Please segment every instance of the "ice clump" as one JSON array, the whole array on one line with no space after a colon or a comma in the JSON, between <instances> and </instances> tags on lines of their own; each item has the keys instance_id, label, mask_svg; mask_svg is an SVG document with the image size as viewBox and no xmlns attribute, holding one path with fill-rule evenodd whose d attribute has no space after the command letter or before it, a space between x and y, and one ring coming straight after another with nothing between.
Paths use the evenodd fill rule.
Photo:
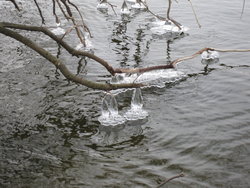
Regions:
<instances>
[{"instance_id":1,"label":"ice clump","mask_svg":"<svg viewBox=\"0 0 250 188\"><path fill-rule=\"evenodd\" d=\"M131 8L136 9L146 9L147 7L143 4L146 4L146 1L145 0L141 0L140 2L140 0L136 0L135 4L131 5Z\"/></svg>"},{"instance_id":2,"label":"ice clump","mask_svg":"<svg viewBox=\"0 0 250 188\"><path fill-rule=\"evenodd\" d=\"M107 0L101 0L99 4L97 5L97 9L103 9L101 10L105 9L108 9L108 5Z\"/></svg>"},{"instance_id":3,"label":"ice clump","mask_svg":"<svg viewBox=\"0 0 250 188\"><path fill-rule=\"evenodd\" d=\"M104 98L102 102L102 113L98 120L102 125L107 126L114 126L119 125L125 123L125 118L120 115L119 116L118 110L118 106L117 102L115 98L112 94L107 94Z\"/></svg>"},{"instance_id":4,"label":"ice clump","mask_svg":"<svg viewBox=\"0 0 250 188\"><path fill-rule=\"evenodd\" d=\"M216 51L205 51L201 54L201 58L205 60L207 60L218 59L219 57L219 53Z\"/></svg>"},{"instance_id":5,"label":"ice clump","mask_svg":"<svg viewBox=\"0 0 250 188\"><path fill-rule=\"evenodd\" d=\"M213 51L209 50L208 51L204 51L201 55L202 60L201 63L205 65L209 65L214 64L219 62L219 53L217 51Z\"/></svg>"},{"instance_id":6,"label":"ice clump","mask_svg":"<svg viewBox=\"0 0 250 188\"><path fill-rule=\"evenodd\" d=\"M130 13L130 11L126 2L125 0L122 5L121 12L122 15L129 15Z\"/></svg>"},{"instance_id":7,"label":"ice clump","mask_svg":"<svg viewBox=\"0 0 250 188\"><path fill-rule=\"evenodd\" d=\"M139 88L134 89L134 90L131 102L131 108L125 113L124 117L128 120L134 120L143 119L147 117L148 116L148 112L142 109L143 105L143 100L140 87Z\"/></svg>"},{"instance_id":8,"label":"ice clump","mask_svg":"<svg viewBox=\"0 0 250 188\"><path fill-rule=\"evenodd\" d=\"M147 72L140 74L132 74L120 73L113 76L110 82L112 84L132 83L141 83L146 85L143 87L153 87L164 88L166 83L172 83L178 81L182 79L187 76L182 72L171 69L162 69L160 70L155 70ZM111 92L114 94L118 94L127 90L130 90L128 89L120 89L116 90L112 90Z\"/></svg>"}]
</instances>

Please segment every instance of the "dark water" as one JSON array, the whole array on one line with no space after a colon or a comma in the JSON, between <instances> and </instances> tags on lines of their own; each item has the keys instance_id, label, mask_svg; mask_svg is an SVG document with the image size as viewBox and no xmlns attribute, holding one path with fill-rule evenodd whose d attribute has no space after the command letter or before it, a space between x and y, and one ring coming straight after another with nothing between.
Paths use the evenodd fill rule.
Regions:
<instances>
[{"instance_id":1,"label":"dark water","mask_svg":"<svg viewBox=\"0 0 250 188\"><path fill-rule=\"evenodd\" d=\"M250 187L250 85L250 53L221 53L220 62L210 66L206 71L198 58L178 64L178 69L189 75L185 80L171 84L167 84L165 88L159 89L154 88L143 90L144 105L150 116L145 120L110 128L101 126L98 121L103 93L70 83L55 73L55 68L24 46L0 34L1 48L0 71L0 187L17 187L61 187L77 188L88 187L155 187L167 178L183 172L186 176L169 182L165 187L196 187L203 188L207 187L244 188ZM181 1L173 6L173 17L184 25L190 28L187 35L179 39L157 38L153 37L148 29L152 16L145 12L137 13L124 23L119 16L115 16L111 11L105 16L95 9L96 1L77 1L94 36L92 41L95 48L95 54L106 59L114 66L132 67L162 64L167 61L193 53L203 47L230 48L250 48L250 6L247 1L243 17L240 18L242 2L237 0L225 1L192 0L203 28L198 29L188 1ZM27 19L26 24L40 23L39 17L34 16L35 8L20 14L13 9L9 12L5 8L11 4L1 0L0 20L20 22L23 18ZM88 78L104 82L108 78L108 73L91 60L88 64ZM154 12L165 15L167 2L161 0L147 2ZM132 93L126 93L118 97L119 108L122 112L129 108ZM41 34L32 37L55 54L58 48L46 38L40 39ZM76 59L63 52L62 58L73 72L77 69ZM48 25L53 25L53 18L48 19L52 13L48 8L45 14ZM24 8L31 7L32 2L22 2ZM73 45L78 44L73 36L68 38ZM45 9L48 3L41 4ZM127 28L126 33L122 28Z\"/></svg>"}]
</instances>

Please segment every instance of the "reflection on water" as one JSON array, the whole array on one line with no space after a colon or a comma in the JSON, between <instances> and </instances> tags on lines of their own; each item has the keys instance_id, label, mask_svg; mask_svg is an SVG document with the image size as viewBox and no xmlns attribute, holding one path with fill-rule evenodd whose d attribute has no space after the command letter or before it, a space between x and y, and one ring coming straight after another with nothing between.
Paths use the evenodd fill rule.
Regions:
<instances>
[{"instance_id":1,"label":"reflection on water","mask_svg":"<svg viewBox=\"0 0 250 188\"><path fill-rule=\"evenodd\" d=\"M162 87L153 87L143 88L143 109L149 113L148 118L127 121L119 126L102 126L98 120L101 115L103 93L91 90L66 81L62 76L55 72L55 68L24 46L1 35L0 61L0 187L70 187L80 188L85 187L155 187L167 178L183 172L187 176L169 182L165 187L226 187L250 187L249 174L250 170L249 129L250 98L249 77L249 53L230 54L220 54L220 61L216 63L202 64L199 58L179 64L177 70L161 73L166 77L155 82L163 81ZM242 4L235 0L209 1L202 0L194 2L203 29L198 29L187 0L173 6L172 16L190 28L187 35L180 35L177 39L168 35L156 36L150 32L153 17L144 11L136 11L125 17L116 16L110 10L104 14L96 9L97 1L75 1L80 4L94 37L91 41L97 55L106 59L116 67L143 67L167 63L176 58L191 54L204 47L233 48L250 48L247 40L250 36L248 30L243 28L249 28L249 9L247 5L241 21L240 16ZM69 67L76 73L109 82L110 78L104 70L97 70L96 64L88 59L77 60L68 55L55 44L50 43L45 37L42 42L37 35L36 40L68 63ZM131 90L115 95L116 111L124 115L135 104L141 107L141 97ZM31 24L40 23L40 18L34 16L32 10L20 13L6 10L5 7L11 7L9 2L0 2L0 15L20 24L24 17ZM159 72L152 72L145 75L117 75L115 82L130 78L138 81L160 76ZM147 0L148 5L159 15L165 15L167 3L163 0L155 1ZM78 41L71 36L72 46L76 46ZM54 19L48 19L48 25L55 25ZM122 2L110 0L121 8ZM32 7L32 1L29 1L27 7ZM105 106L110 109L111 101ZM25 10L26 2L21 2ZM95 75L96 70L102 76ZM46 7L46 2L41 6Z\"/></svg>"}]
</instances>

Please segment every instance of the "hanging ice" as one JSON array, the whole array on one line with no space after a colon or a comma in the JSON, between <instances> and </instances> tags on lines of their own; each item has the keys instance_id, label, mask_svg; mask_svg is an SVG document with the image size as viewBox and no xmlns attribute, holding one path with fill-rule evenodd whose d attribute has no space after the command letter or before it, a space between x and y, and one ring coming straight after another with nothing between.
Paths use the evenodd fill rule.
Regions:
<instances>
[{"instance_id":1,"label":"hanging ice","mask_svg":"<svg viewBox=\"0 0 250 188\"><path fill-rule=\"evenodd\" d=\"M118 105L116 100L114 96L110 94L107 94L104 98L102 102L102 114L98 119L98 120L102 125L107 126L113 126L122 124L125 122L125 118L119 115L118 110Z\"/></svg>"},{"instance_id":2,"label":"hanging ice","mask_svg":"<svg viewBox=\"0 0 250 188\"><path fill-rule=\"evenodd\" d=\"M81 43L80 43L74 48L77 50L81 50L90 51L94 48L93 47L91 40L89 39L90 37L89 38L89 33L85 33L84 36L85 44Z\"/></svg>"},{"instance_id":3,"label":"hanging ice","mask_svg":"<svg viewBox=\"0 0 250 188\"><path fill-rule=\"evenodd\" d=\"M146 1L144 0L136 0L136 3L131 6L132 8L137 9L146 9L146 6L143 4L146 4Z\"/></svg>"},{"instance_id":4,"label":"hanging ice","mask_svg":"<svg viewBox=\"0 0 250 188\"><path fill-rule=\"evenodd\" d=\"M108 9L108 5L107 0L101 0L99 4L97 5L97 9Z\"/></svg>"},{"instance_id":5,"label":"hanging ice","mask_svg":"<svg viewBox=\"0 0 250 188\"><path fill-rule=\"evenodd\" d=\"M219 53L216 51L211 51L207 50L209 51L205 51L201 54L201 58L205 60L207 60L218 59L219 57Z\"/></svg>"},{"instance_id":6,"label":"hanging ice","mask_svg":"<svg viewBox=\"0 0 250 188\"><path fill-rule=\"evenodd\" d=\"M128 120L134 120L143 119L147 117L149 113L142 109L143 105L143 100L140 87L135 89L134 89L134 90L131 102L131 108L125 113L124 117Z\"/></svg>"},{"instance_id":7,"label":"hanging ice","mask_svg":"<svg viewBox=\"0 0 250 188\"><path fill-rule=\"evenodd\" d=\"M121 8L121 14L124 15L129 15L130 13L130 11L127 4L125 0L124 1Z\"/></svg>"},{"instance_id":8,"label":"hanging ice","mask_svg":"<svg viewBox=\"0 0 250 188\"><path fill-rule=\"evenodd\" d=\"M132 4L133 2L133 4L136 3L136 0L126 0L127 2Z\"/></svg>"}]
</instances>

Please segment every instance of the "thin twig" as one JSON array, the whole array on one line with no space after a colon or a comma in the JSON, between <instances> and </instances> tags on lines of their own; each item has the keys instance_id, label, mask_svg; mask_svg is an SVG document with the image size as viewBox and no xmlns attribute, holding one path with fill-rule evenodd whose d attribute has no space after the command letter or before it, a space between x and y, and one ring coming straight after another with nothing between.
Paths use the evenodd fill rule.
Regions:
<instances>
[{"instance_id":1,"label":"thin twig","mask_svg":"<svg viewBox=\"0 0 250 188\"><path fill-rule=\"evenodd\" d=\"M186 176L182 173L179 174L168 179L167 179L159 185L155 188L160 188L161 187L170 181L178 178Z\"/></svg>"},{"instance_id":2,"label":"thin twig","mask_svg":"<svg viewBox=\"0 0 250 188\"><path fill-rule=\"evenodd\" d=\"M117 6L110 3L108 1L107 4L108 2L108 6L109 4L112 9L115 15L117 16L117 14L114 8L115 7Z\"/></svg>"},{"instance_id":3,"label":"thin twig","mask_svg":"<svg viewBox=\"0 0 250 188\"><path fill-rule=\"evenodd\" d=\"M187 0L189 1L193 12L197 23L199 27L200 28L201 28L201 24L199 22L198 17L196 13L192 3L191 0Z\"/></svg>"},{"instance_id":4,"label":"thin twig","mask_svg":"<svg viewBox=\"0 0 250 188\"><path fill-rule=\"evenodd\" d=\"M241 18L242 18L244 12L245 6L245 0L243 0L243 5L241 15L240 19Z\"/></svg>"}]
</instances>

